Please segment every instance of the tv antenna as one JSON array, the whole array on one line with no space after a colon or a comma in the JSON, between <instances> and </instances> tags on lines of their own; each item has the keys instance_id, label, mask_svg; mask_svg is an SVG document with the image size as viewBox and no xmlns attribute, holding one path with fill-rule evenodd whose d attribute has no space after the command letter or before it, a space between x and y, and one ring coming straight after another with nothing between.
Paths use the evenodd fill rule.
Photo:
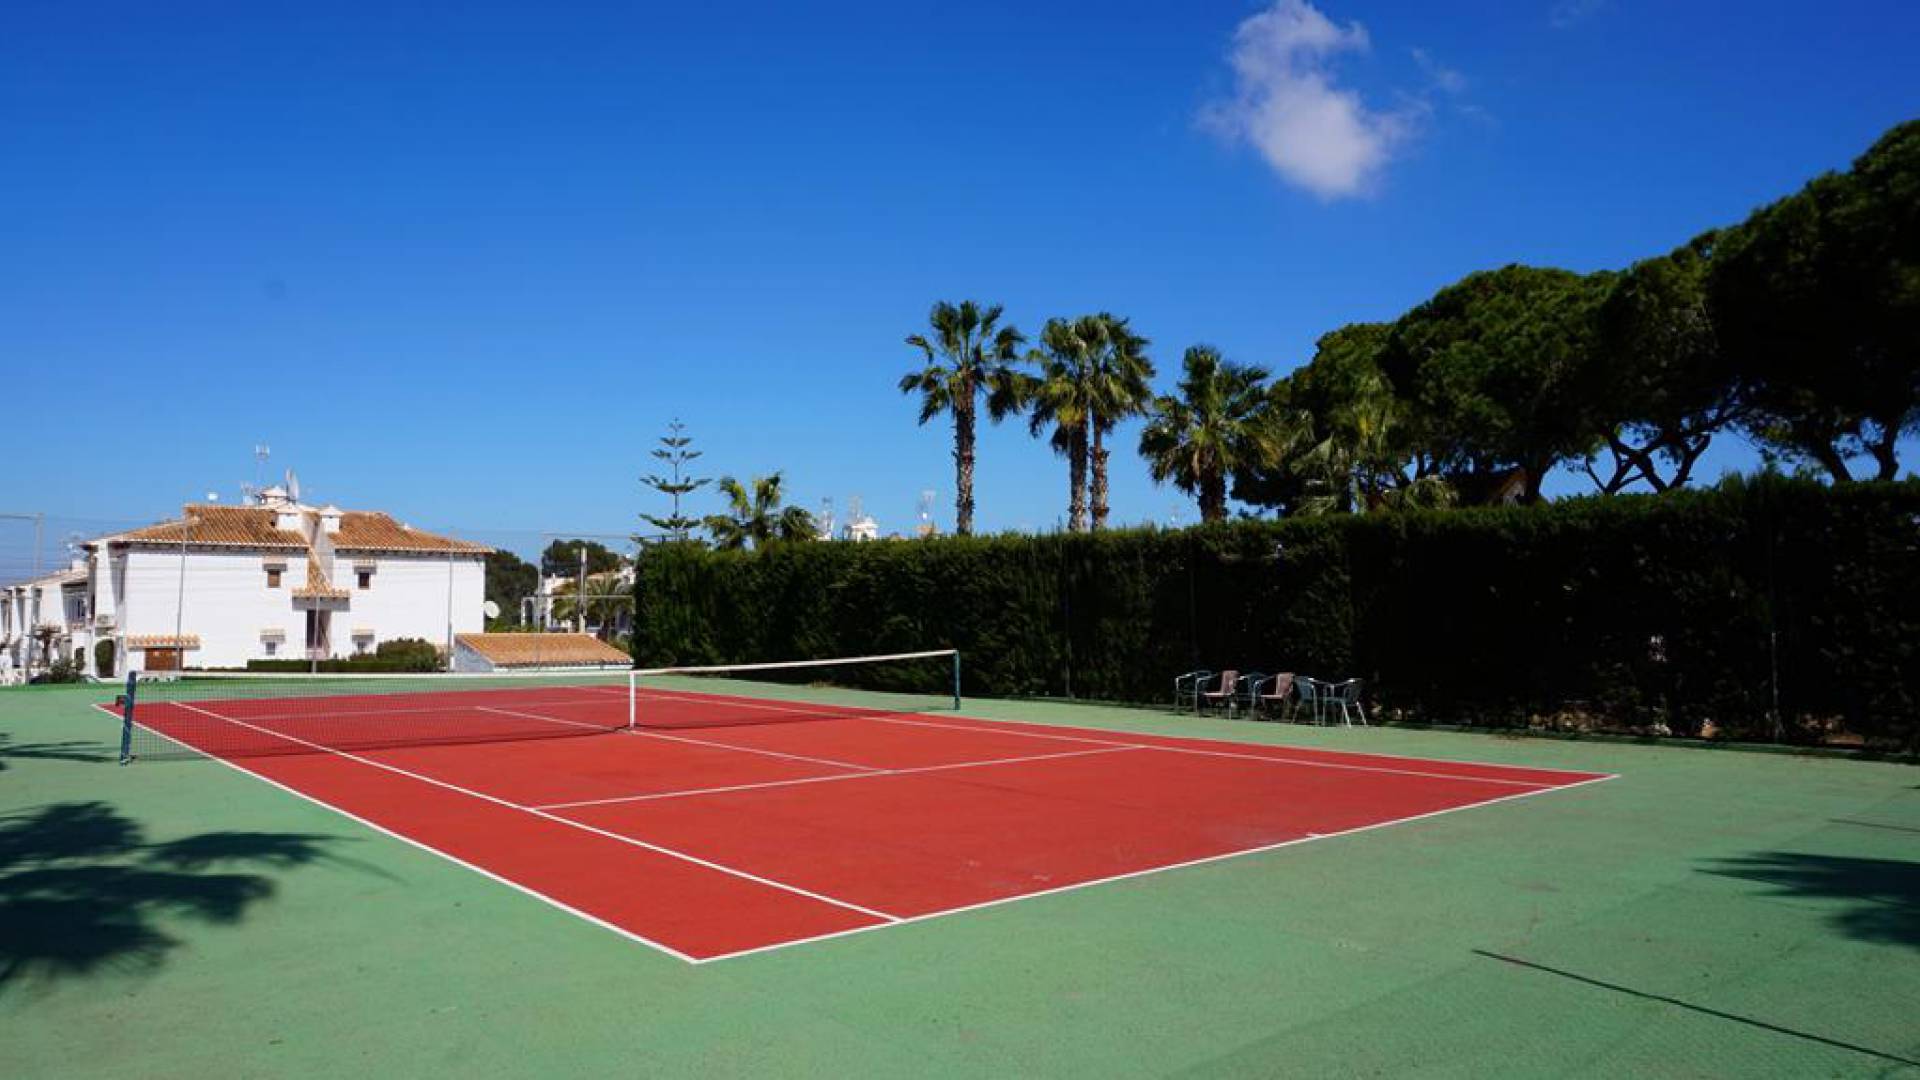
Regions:
<instances>
[{"instance_id":1,"label":"tv antenna","mask_svg":"<svg viewBox=\"0 0 1920 1080\"><path fill-rule=\"evenodd\" d=\"M271 454L271 449L269 445L263 442L254 444L253 453L255 461L255 469L253 483L243 486L243 493L249 502L256 500L261 489L262 475L267 462Z\"/></svg>"}]
</instances>

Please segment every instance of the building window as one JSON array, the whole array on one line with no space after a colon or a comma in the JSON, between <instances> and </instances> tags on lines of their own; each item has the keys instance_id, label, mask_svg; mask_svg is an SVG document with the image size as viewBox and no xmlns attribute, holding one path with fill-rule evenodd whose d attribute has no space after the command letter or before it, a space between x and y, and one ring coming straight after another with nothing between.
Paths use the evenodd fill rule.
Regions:
<instances>
[{"instance_id":1,"label":"building window","mask_svg":"<svg viewBox=\"0 0 1920 1080\"><path fill-rule=\"evenodd\" d=\"M268 589L278 589L281 584L281 580L282 570L278 568L270 568L266 569L267 585Z\"/></svg>"},{"instance_id":2,"label":"building window","mask_svg":"<svg viewBox=\"0 0 1920 1080\"><path fill-rule=\"evenodd\" d=\"M357 573L358 589L365 590L370 589L372 577L372 572L367 570L360 570Z\"/></svg>"},{"instance_id":3,"label":"building window","mask_svg":"<svg viewBox=\"0 0 1920 1080\"><path fill-rule=\"evenodd\" d=\"M265 655L271 657L276 656L279 642L276 640L267 640L263 642Z\"/></svg>"}]
</instances>

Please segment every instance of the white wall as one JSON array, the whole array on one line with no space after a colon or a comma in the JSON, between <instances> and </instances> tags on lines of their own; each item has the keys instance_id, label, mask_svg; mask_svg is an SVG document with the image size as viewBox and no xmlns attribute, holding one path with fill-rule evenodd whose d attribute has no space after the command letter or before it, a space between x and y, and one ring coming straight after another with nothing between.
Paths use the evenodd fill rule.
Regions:
<instances>
[{"instance_id":1,"label":"white wall","mask_svg":"<svg viewBox=\"0 0 1920 1080\"><path fill-rule=\"evenodd\" d=\"M295 552L266 556L260 551L189 550L184 563L184 608L181 604L183 567L180 552L154 548L132 548L126 553L118 609L118 627L123 640L127 637L174 634L177 628L190 637L198 635L200 648L185 651L185 665L195 667L243 667L248 659L266 657L260 632L269 626L286 630L286 641L278 655L297 657L304 640L305 615L293 607L293 589L305 581L305 553ZM269 558L286 563L278 589L268 589L265 567ZM129 648L127 662L145 667L141 649Z\"/></svg>"},{"instance_id":2,"label":"white wall","mask_svg":"<svg viewBox=\"0 0 1920 1080\"><path fill-rule=\"evenodd\" d=\"M261 632L272 628L285 631L274 658L305 658L307 601L295 601L294 592L306 584L305 552L189 550L185 563L184 634L200 638L200 648L186 651L188 667L244 667L248 660L269 657ZM352 656L357 646L352 632L360 627L375 631L365 645L369 653L381 641L404 637L421 638L443 648L447 641L450 575L454 634L483 630L484 564L478 556L453 559L451 576L447 558L418 555L355 556L344 551L336 557L332 585L347 592L347 600L324 605L331 611L331 656ZM132 548L119 560L111 577L125 583L116 600L120 638L175 634L182 563L178 550ZM266 568L269 561L286 563L278 588L268 588ZM358 588L356 565L369 562L375 565L368 589ZM140 649L124 649L124 663L145 666Z\"/></svg>"},{"instance_id":3,"label":"white wall","mask_svg":"<svg viewBox=\"0 0 1920 1080\"><path fill-rule=\"evenodd\" d=\"M363 555L341 550L335 555L334 584L350 592L349 609L333 614L335 654L351 655L357 646L351 632L357 628L374 629L377 637L366 646L370 653L379 641L401 638L421 638L442 649L447 648L449 615L454 635L484 630L484 562L475 555L451 560L443 556L390 554ZM368 589L359 588L356 567L369 562L374 565Z\"/></svg>"}]
</instances>

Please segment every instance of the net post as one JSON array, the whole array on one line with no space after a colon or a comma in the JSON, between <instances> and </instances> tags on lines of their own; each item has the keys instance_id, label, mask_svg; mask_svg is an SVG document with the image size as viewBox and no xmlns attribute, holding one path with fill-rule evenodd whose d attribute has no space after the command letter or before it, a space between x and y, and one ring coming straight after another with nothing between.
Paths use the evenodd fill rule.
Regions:
<instances>
[{"instance_id":1,"label":"net post","mask_svg":"<svg viewBox=\"0 0 1920 1080\"><path fill-rule=\"evenodd\" d=\"M127 674L126 686L123 701L119 762L123 766L129 764L132 759L131 746L135 712L135 699L138 672L130 669Z\"/></svg>"},{"instance_id":2,"label":"net post","mask_svg":"<svg viewBox=\"0 0 1920 1080\"><path fill-rule=\"evenodd\" d=\"M632 730L637 729L637 707L638 671L630 669L628 675L627 716L627 729Z\"/></svg>"},{"instance_id":3,"label":"net post","mask_svg":"<svg viewBox=\"0 0 1920 1080\"><path fill-rule=\"evenodd\" d=\"M952 689L953 707L957 712L961 707L961 653L954 649L952 657Z\"/></svg>"}]
</instances>

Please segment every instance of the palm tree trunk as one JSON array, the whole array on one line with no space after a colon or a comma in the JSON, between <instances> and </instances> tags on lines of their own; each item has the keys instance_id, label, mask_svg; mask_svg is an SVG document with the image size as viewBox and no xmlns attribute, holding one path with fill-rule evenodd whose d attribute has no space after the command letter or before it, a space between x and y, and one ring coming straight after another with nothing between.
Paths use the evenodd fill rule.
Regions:
<instances>
[{"instance_id":1,"label":"palm tree trunk","mask_svg":"<svg viewBox=\"0 0 1920 1080\"><path fill-rule=\"evenodd\" d=\"M972 533L975 504L973 490L976 439L975 418L971 397L963 403L956 401L954 413L954 458L956 470L956 535L966 536Z\"/></svg>"},{"instance_id":2,"label":"palm tree trunk","mask_svg":"<svg viewBox=\"0 0 1920 1080\"><path fill-rule=\"evenodd\" d=\"M1086 427L1084 421L1071 432L1069 450L1070 496L1069 531L1082 532L1087 531L1088 519L1087 494L1088 447Z\"/></svg>"},{"instance_id":3,"label":"palm tree trunk","mask_svg":"<svg viewBox=\"0 0 1920 1080\"><path fill-rule=\"evenodd\" d=\"M1226 478L1223 472L1210 472L1201 477L1199 496L1200 513L1203 523L1221 522L1226 516Z\"/></svg>"},{"instance_id":4,"label":"palm tree trunk","mask_svg":"<svg viewBox=\"0 0 1920 1080\"><path fill-rule=\"evenodd\" d=\"M1882 423L1880 437L1867 444L1870 453L1877 466L1875 479L1881 481L1892 481L1898 478L1899 464L1897 454L1897 443L1900 430L1899 425Z\"/></svg>"},{"instance_id":5,"label":"palm tree trunk","mask_svg":"<svg viewBox=\"0 0 1920 1080\"><path fill-rule=\"evenodd\" d=\"M1103 434L1100 425L1095 424L1092 429L1092 440L1090 456L1092 474L1091 487L1092 515L1092 528L1096 530L1104 529L1109 515L1108 500L1108 483L1107 464L1108 452L1103 445Z\"/></svg>"}]
</instances>

